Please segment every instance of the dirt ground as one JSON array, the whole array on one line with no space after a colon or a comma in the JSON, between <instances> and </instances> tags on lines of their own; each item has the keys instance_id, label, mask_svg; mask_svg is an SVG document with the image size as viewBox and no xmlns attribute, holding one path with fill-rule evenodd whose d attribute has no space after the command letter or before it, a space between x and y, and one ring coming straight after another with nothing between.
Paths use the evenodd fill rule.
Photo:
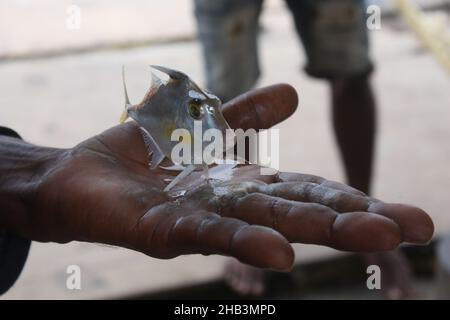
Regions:
<instances>
[{"instance_id":1,"label":"dirt ground","mask_svg":"<svg viewBox=\"0 0 450 320\"><path fill-rule=\"evenodd\" d=\"M0 123L14 128L28 141L48 146L69 147L117 123L124 101L121 84L121 65L127 66L129 92L133 101L140 99L148 87L150 76L148 64L166 65L184 71L203 84L203 78L200 46L195 40L162 44L156 44L131 48L112 49L49 58L31 59L33 49L44 52L62 48L51 41L36 41L53 28L55 21L50 19L47 25L36 31L36 38L26 31L34 26L21 24L20 31L14 36L6 34L2 15L6 15L2 2L0 6L0 109ZM411 203L426 209L435 220L437 235L450 232L450 169L450 83L448 75L430 55L422 50L415 38L407 31L384 24L382 30L372 32L373 57L377 67L373 77L379 107L378 114L379 128L374 186L374 195L387 201ZM66 245L34 243L25 270L16 285L1 299L24 298L98 298L122 296L205 282L220 277L224 258L191 256L165 261L156 260L128 250L86 243L71 243ZM301 68L305 59L287 12L276 2L271 1L268 12L263 15L264 32L261 36L260 50L263 73L259 86L281 82L290 83L299 91L300 107L294 116L278 126L281 140L281 169L315 174L343 182L343 175L331 128L327 83L306 77ZM120 13L118 1L114 1L107 16L101 17L110 23L89 31L92 21L101 10L87 5L85 1L79 1L88 11L83 32L91 38L57 31L54 40L65 43L68 47L87 46L93 48L100 43L120 43L129 33L122 15L128 16L140 11L141 15L131 25L138 29L146 21L141 11L128 6ZM342 253L323 247L298 245L296 249L298 263L323 258ZM70 291L65 288L66 268L73 263L79 265L83 272L82 291ZM191 38L196 31L191 19L186 18L161 34L168 37ZM160 31L155 26L164 24L170 16L159 16L155 7L149 7L150 16L160 22L145 32L134 34L135 38L143 41ZM31 15L39 21L43 11L38 10ZM108 29L112 37L105 39L100 36ZM184 4L179 10L191 10L190 5ZM20 41L21 37L32 37L33 41ZM16 61L13 56L27 58ZM57 10L65 10L61 4ZM107 1L98 1L102 6ZM19 10L17 5L10 10ZM9 11L11 17L15 12Z\"/></svg>"}]
</instances>

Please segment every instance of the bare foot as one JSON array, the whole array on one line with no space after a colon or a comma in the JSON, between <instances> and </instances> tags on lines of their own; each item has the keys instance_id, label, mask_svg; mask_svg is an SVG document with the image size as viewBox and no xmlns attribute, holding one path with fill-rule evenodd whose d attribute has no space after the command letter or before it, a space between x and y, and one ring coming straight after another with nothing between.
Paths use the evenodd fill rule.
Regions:
<instances>
[{"instance_id":1,"label":"bare foot","mask_svg":"<svg viewBox=\"0 0 450 320\"><path fill-rule=\"evenodd\" d=\"M268 272L263 269L253 267L249 265L243 264L238 261L234 259L230 259L225 266L224 275L224 279L228 286L235 292L242 295L256 296L258 297L263 295L266 291L266 273Z\"/></svg>"},{"instance_id":2,"label":"bare foot","mask_svg":"<svg viewBox=\"0 0 450 320\"><path fill-rule=\"evenodd\" d=\"M404 255L399 251L384 252L365 254L362 255L364 260L367 265L379 265L382 277L381 282L382 293L386 299L392 300L407 299L413 299L418 297L418 293L413 286L413 275L408 261ZM249 265L243 264L234 259L230 259L225 266L224 279L228 286L235 292L242 295L261 297L266 291L267 287L267 271L263 269L253 267Z\"/></svg>"},{"instance_id":3,"label":"bare foot","mask_svg":"<svg viewBox=\"0 0 450 320\"><path fill-rule=\"evenodd\" d=\"M413 286L413 277L411 268L408 260L401 251L395 250L397 251L392 251L376 253L363 254L363 259L367 265L378 265L381 270L381 289L384 296L389 300L410 299L417 298L417 293Z\"/></svg>"}]
</instances>

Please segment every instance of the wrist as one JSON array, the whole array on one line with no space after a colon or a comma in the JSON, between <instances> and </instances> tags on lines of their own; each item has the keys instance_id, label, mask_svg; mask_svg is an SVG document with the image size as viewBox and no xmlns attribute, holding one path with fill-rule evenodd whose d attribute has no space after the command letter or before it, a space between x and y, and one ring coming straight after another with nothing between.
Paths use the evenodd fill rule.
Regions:
<instances>
[{"instance_id":1,"label":"wrist","mask_svg":"<svg viewBox=\"0 0 450 320\"><path fill-rule=\"evenodd\" d=\"M64 152L65 150L49 148L35 146L16 138L0 136L0 229L2 229L25 236L29 235L31 228L34 223L35 205L35 200L36 192L39 186L58 161L57 160Z\"/></svg>"}]
</instances>

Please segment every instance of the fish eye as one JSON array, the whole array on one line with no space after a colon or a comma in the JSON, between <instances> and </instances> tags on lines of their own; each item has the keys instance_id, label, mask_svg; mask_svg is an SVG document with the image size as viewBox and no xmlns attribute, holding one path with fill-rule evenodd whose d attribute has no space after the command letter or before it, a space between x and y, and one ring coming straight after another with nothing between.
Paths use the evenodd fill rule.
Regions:
<instances>
[{"instance_id":1,"label":"fish eye","mask_svg":"<svg viewBox=\"0 0 450 320\"><path fill-rule=\"evenodd\" d=\"M204 115L204 109L200 100L198 99L191 99L188 105L188 109L189 115L193 118L197 120L201 119Z\"/></svg>"}]
</instances>

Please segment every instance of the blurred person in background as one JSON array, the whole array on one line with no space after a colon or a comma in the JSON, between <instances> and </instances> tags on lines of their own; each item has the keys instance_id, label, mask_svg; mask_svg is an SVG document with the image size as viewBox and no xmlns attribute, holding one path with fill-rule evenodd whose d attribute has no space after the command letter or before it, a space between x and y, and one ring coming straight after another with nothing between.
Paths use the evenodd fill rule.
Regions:
<instances>
[{"instance_id":1,"label":"blurred person in background","mask_svg":"<svg viewBox=\"0 0 450 320\"><path fill-rule=\"evenodd\" d=\"M370 75L374 67L369 56L368 33L366 25L366 6L363 0L285 0L291 12L307 58L305 70L312 77L323 79L329 83L330 89L333 127L349 185L370 195L371 180L374 154L376 123L376 105L370 82ZM260 76L257 39L259 27L258 22L264 0L194 0L199 37L203 47L207 84L208 88L223 100L227 101L252 88ZM387 298L396 299L409 297L413 294L410 268L405 257L398 251L364 255L364 260L368 265L375 264L380 266L382 271L382 287ZM265 272L233 260L226 265L225 280L238 293L259 295L265 292Z\"/></svg>"}]
</instances>

